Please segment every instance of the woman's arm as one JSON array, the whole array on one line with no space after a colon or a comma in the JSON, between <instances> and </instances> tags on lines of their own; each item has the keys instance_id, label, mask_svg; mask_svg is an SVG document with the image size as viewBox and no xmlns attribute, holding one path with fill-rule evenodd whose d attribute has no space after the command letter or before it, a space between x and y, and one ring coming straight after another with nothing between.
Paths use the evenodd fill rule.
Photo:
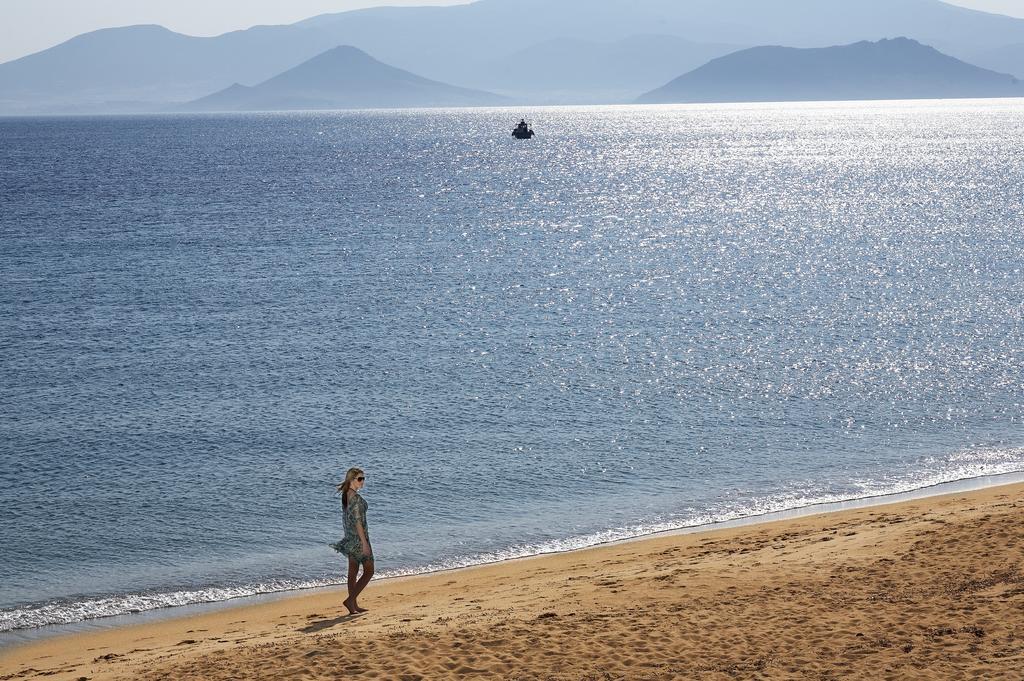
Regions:
<instances>
[{"instance_id":1,"label":"woman's arm","mask_svg":"<svg viewBox=\"0 0 1024 681\"><path fill-rule=\"evenodd\" d=\"M357 503L353 508L353 513L355 521L355 530L360 540L363 553L367 554L371 553L370 545L363 526L365 522L363 515L363 508L352 498L356 494L352 492L348 504Z\"/></svg>"},{"instance_id":2,"label":"woman's arm","mask_svg":"<svg viewBox=\"0 0 1024 681\"><path fill-rule=\"evenodd\" d=\"M370 544L361 524L357 522L356 527L356 531L360 539L363 553L366 554L370 554L371 552Z\"/></svg>"}]
</instances>

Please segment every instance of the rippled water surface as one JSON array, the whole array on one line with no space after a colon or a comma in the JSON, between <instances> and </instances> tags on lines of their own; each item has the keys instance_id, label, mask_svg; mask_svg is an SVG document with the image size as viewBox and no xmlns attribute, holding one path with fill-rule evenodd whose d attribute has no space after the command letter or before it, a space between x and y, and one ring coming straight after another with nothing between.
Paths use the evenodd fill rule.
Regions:
<instances>
[{"instance_id":1,"label":"rippled water surface","mask_svg":"<svg viewBox=\"0 0 1024 681\"><path fill-rule=\"evenodd\" d=\"M327 544L341 532L334 486L351 464L367 470L370 530L380 571L392 574L540 552L823 500L849 498L1024 467L1024 103L970 102L540 109L531 113L539 137L519 143L507 135L520 111L496 110L183 117L0 119L0 631L338 580L343 566Z\"/></svg>"}]
</instances>

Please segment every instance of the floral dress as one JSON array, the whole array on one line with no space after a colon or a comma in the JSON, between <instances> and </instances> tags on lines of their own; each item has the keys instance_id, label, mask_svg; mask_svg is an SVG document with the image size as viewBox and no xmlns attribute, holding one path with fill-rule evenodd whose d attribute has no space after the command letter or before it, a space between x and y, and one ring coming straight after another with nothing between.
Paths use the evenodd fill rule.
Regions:
<instances>
[{"instance_id":1,"label":"floral dress","mask_svg":"<svg viewBox=\"0 0 1024 681\"><path fill-rule=\"evenodd\" d=\"M357 493L353 493L350 498L348 506L343 513L344 535L343 539L330 545L335 550L362 563L373 560L372 547L369 553L364 553L362 549L362 543L356 528L360 525L369 545L369 537L366 519L367 502Z\"/></svg>"}]
</instances>

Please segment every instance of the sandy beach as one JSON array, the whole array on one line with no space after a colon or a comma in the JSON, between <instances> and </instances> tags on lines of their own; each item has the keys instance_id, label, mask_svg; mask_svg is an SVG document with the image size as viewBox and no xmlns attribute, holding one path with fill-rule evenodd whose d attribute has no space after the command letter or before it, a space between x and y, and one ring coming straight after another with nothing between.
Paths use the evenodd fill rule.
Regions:
<instances>
[{"instance_id":1,"label":"sandy beach","mask_svg":"<svg viewBox=\"0 0 1024 681\"><path fill-rule=\"evenodd\" d=\"M2 651L0 679L319 679L360 678L426 680L457 678L532 679L1021 679L1024 664L1024 484L727 529L655 538L450 572L372 583L361 601L371 612L355 617L343 616L342 591L328 590L189 617L46 640Z\"/></svg>"}]
</instances>

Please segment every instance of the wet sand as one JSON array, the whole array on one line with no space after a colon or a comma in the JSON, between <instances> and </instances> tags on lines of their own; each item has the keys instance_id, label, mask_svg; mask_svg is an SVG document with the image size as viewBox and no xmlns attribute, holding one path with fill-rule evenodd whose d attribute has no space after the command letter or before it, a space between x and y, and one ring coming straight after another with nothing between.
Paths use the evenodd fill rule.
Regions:
<instances>
[{"instance_id":1,"label":"wet sand","mask_svg":"<svg viewBox=\"0 0 1024 681\"><path fill-rule=\"evenodd\" d=\"M1024 666L1024 486L1020 484L735 528L672 535L444 573L372 583L360 601L371 612L346 617L342 590L328 590L186 617L41 641L0 652L0 679L319 679L370 678L408 681L465 678L530 680L765 679L1022 679Z\"/></svg>"}]
</instances>

